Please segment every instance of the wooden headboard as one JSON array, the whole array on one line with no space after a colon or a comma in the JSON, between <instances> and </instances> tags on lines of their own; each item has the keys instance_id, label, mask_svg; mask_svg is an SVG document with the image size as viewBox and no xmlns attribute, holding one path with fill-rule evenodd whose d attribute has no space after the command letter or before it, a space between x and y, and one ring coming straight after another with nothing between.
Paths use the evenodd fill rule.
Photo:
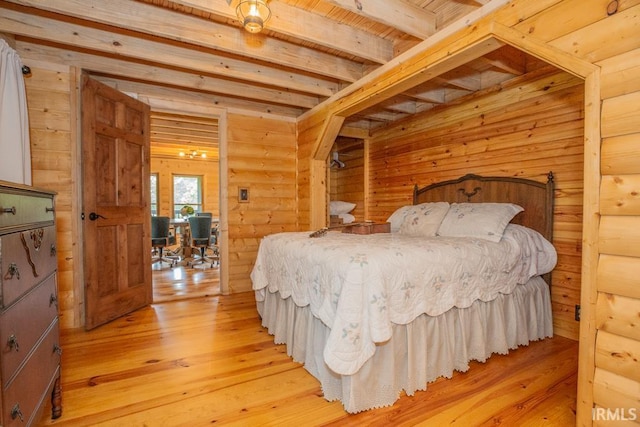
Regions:
<instances>
[{"instance_id":1,"label":"wooden headboard","mask_svg":"<svg viewBox=\"0 0 640 427\"><path fill-rule=\"evenodd\" d=\"M413 205L426 202L447 201L451 203L461 203L466 202L477 203L486 202L503 203L507 202L518 204L525 210L517 215L511 222L529 227L539 232L551 242L553 237L554 181L553 173L549 172L547 176L547 182L543 183L523 178L503 177L485 177L473 174L469 174L457 179L435 183L419 189L417 184L414 189Z\"/></svg>"}]
</instances>

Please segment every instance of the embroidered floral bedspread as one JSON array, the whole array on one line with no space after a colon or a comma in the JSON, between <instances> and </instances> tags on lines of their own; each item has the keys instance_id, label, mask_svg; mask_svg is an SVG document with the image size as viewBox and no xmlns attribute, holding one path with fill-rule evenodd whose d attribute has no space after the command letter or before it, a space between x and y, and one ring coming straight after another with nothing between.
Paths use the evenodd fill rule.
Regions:
<instances>
[{"instance_id":1,"label":"embroidered floral bedspread","mask_svg":"<svg viewBox=\"0 0 640 427\"><path fill-rule=\"evenodd\" d=\"M346 375L354 374L374 353L376 343L386 342L391 336L393 323L406 324L423 313L436 316L454 307L462 308L470 306L475 300L490 301L500 293L508 294L519 284L526 283L531 277L549 272L556 265L557 257L554 247L538 233L517 225L510 224L499 244L479 239L441 237L416 237L393 233L363 235L331 232L320 238L310 238L308 232L282 233L267 236L261 241L256 262L251 277L257 300L263 300L266 291L279 292L282 298L291 297L298 306L309 306L311 312L331 329L323 357L326 363L336 373Z\"/></svg>"}]
</instances>

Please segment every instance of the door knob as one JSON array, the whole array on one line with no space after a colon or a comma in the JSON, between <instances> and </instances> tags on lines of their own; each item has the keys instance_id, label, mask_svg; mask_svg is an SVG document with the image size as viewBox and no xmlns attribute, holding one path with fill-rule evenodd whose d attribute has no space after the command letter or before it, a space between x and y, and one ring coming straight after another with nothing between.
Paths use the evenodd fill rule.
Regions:
<instances>
[{"instance_id":1,"label":"door knob","mask_svg":"<svg viewBox=\"0 0 640 427\"><path fill-rule=\"evenodd\" d=\"M94 221L100 218L105 219L106 219L105 217L99 214L94 213L96 212L91 212L89 215L89 219L92 221Z\"/></svg>"}]
</instances>

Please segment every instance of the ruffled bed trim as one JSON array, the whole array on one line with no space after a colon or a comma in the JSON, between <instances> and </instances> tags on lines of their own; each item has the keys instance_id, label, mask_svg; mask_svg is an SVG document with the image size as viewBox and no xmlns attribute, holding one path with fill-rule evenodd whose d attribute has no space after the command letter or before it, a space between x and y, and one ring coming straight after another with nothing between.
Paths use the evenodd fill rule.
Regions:
<instances>
[{"instance_id":1,"label":"ruffled bed trim","mask_svg":"<svg viewBox=\"0 0 640 427\"><path fill-rule=\"evenodd\" d=\"M277 344L286 344L287 353L293 360L304 364L306 370L320 381L325 398L329 401L340 400L347 412L356 413L370 409L393 405L403 390L409 395L427 388L427 384L440 377L450 378L454 371L467 371L471 360L485 362L493 353L506 354L509 350L553 335L550 295L549 288L542 278L536 276L525 285L517 286L513 293L499 296L492 302L478 301L464 309L454 308L436 317L423 314L407 325L393 325L393 335L390 340L377 346L375 354L354 375L338 375L327 367L323 359L323 352L330 329L310 313L309 308L296 306L291 298L281 299L278 293L263 292L264 301L257 301L258 312L262 318L262 325L267 328Z\"/></svg>"}]
</instances>

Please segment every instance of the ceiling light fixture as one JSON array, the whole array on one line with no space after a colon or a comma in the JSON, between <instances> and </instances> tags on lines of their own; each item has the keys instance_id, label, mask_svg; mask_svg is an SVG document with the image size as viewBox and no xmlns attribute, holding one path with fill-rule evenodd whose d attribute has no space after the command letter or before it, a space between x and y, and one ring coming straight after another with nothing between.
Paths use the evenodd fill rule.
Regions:
<instances>
[{"instance_id":1,"label":"ceiling light fixture","mask_svg":"<svg viewBox=\"0 0 640 427\"><path fill-rule=\"evenodd\" d=\"M201 153L196 150L191 150L189 151L180 151L178 155L183 158L189 157L191 159L198 158L206 159L207 155L206 152L201 152Z\"/></svg>"},{"instance_id":2,"label":"ceiling light fixture","mask_svg":"<svg viewBox=\"0 0 640 427\"><path fill-rule=\"evenodd\" d=\"M267 4L267 0L241 0L236 8L236 13L244 28L251 33L258 33L264 28L264 24L267 22L271 15L271 11Z\"/></svg>"}]
</instances>

